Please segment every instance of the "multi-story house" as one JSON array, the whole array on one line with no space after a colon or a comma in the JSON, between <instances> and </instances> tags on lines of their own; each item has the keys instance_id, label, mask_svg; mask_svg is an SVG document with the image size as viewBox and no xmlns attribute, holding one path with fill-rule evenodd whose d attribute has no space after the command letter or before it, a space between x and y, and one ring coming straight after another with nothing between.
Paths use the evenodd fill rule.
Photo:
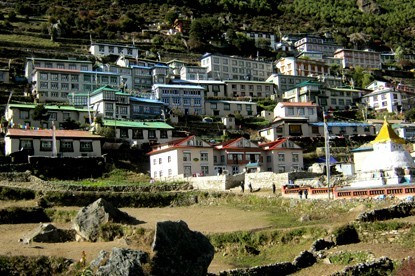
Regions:
<instances>
[{"instance_id":1,"label":"multi-story house","mask_svg":"<svg viewBox=\"0 0 415 276\"><path fill-rule=\"evenodd\" d=\"M32 72L32 94L40 103L49 102L67 102L69 93L89 93L100 87L107 85L111 85L113 87L120 87L120 75L115 73L109 72L85 71L48 68L37 68Z\"/></svg>"},{"instance_id":2,"label":"multi-story house","mask_svg":"<svg viewBox=\"0 0 415 276\"><path fill-rule=\"evenodd\" d=\"M218 145L214 145L214 158L215 172L217 173L221 171L227 171L232 174L237 174L248 170L253 170L258 171L262 167L263 161L262 151L260 147L244 137L240 137L232 140L226 141Z\"/></svg>"},{"instance_id":3,"label":"multi-story house","mask_svg":"<svg viewBox=\"0 0 415 276\"><path fill-rule=\"evenodd\" d=\"M274 94L274 86L272 82L258 81L234 80L225 80L226 89L228 97L239 98L267 98Z\"/></svg>"},{"instance_id":4,"label":"multi-story house","mask_svg":"<svg viewBox=\"0 0 415 276\"><path fill-rule=\"evenodd\" d=\"M165 143L173 138L172 137L173 127L164 122L150 121L137 121L121 120L103 119L102 124L105 127L113 128L115 131L115 138L121 139L127 141L133 146L139 148L146 148L150 145L153 145L161 143Z\"/></svg>"},{"instance_id":5,"label":"multi-story house","mask_svg":"<svg viewBox=\"0 0 415 276\"><path fill-rule=\"evenodd\" d=\"M186 80L174 79L176 80L171 80L171 84L182 85L197 85L203 87L205 90L205 98L225 98L230 97L227 93L225 82L221 81L213 80L201 80L197 81L193 80Z\"/></svg>"},{"instance_id":6,"label":"multi-story house","mask_svg":"<svg viewBox=\"0 0 415 276\"><path fill-rule=\"evenodd\" d=\"M158 99L167 105L170 109L174 110L178 110L186 114L191 115L198 114L200 115L205 114L204 105L205 105L204 88L198 85L181 85L159 84L154 84L153 87L153 91L157 99Z\"/></svg>"},{"instance_id":7,"label":"multi-story house","mask_svg":"<svg viewBox=\"0 0 415 276\"><path fill-rule=\"evenodd\" d=\"M239 101L217 100L205 100L205 115L210 116L215 116L226 117L230 115L240 115L244 117L252 117L257 115L257 102Z\"/></svg>"},{"instance_id":8,"label":"multi-story house","mask_svg":"<svg viewBox=\"0 0 415 276\"><path fill-rule=\"evenodd\" d=\"M273 74L265 81L269 82L273 82L276 93L273 97L275 101L282 101L283 97L283 93L288 90L292 89L298 84L307 81L314 81L317 79L314 77L299 76L291 75L286 75L279 73L275 73L277 74Z\"/></svg>"},{"instance_id":9,"label":"multi-story house","mask_svg":"<svg viewBox=\"0 0 415 276\"><path fill-rule=\"evenodd\" d=\"M304 76L308 76L329 75L330 73L330 67L324 61L292 57L284 57L279 59L276 65L278 72L285 75Z\"/></svg>"},{"instance_id":10,"label":"multi-story house","mask_svg":"<svg viewBox=\"0 0 415 276\"><path fill-rule=\"evenodd\" d=\"M279 102L274 109L274 118L290 118L294 117L305 118L310 122L318 122L318 117L319 105L309 102Z\"/></svg>"},{"instance_id":11,"label":"multi-story house","mask_svg":"<svg viewBox=\"0 0 415 276\"><path fill-rule=\"evenodd\" d=\"M185 80L201 80L201 81L209 79L208 78L208 76L206 67L205 67L185 65L181 67L180 72L180 79Z\"/></svg>"},{"instance_id":12,"label":"multi-story house","mask_svg":"<svg viewBox=\"0 0 415 276\"><path fill-rule=\"evenodd\" d=\"M254 40L257 47L264 41L268 43L268 45L271 49L276 50L277 43L275 34L267 32L247 32L246 35L250 38Z\"/></svg>"},{"instance_id":13,"label":"multi-story house","mask_svg":"<svg viewBox=\"0 0 415 276\"><path fill-rule=\"evenodd\" d=\"M335 43L333 38L329 37L306 36L296 41L294 44L298 52L306 52L315 51L322 52L324 56L333 56L334 52L338 49L342 47L341 46Z\"/></svg>"},{"instance_id":14,"label":"multi-story house","mask_svg":"<svg viewBox=\"0 0 415 276\"><path fill-rule=\"evenodd\" d=\"M181 77L180 76L180 71L183 66L188 65L188 63L180 60L174 59L172 60L171 60L166 63L169 67L170 68L169 75L173 76L177 78Z\"/></svg>"},{"instance_id":15,"label":"multi-story house","mask_svg":"<svg viewBox=\"0 0 415 276\"><path fill-rule=\"evenodd\" d=\"M285 102L283 103L279 103L274 110L274 114L275 118L269 127L259 130L259 135L269 141L273 141L279 138L294 136L311 137L324 136L324 126L323 122L317 122L321 117L318 116L320 112L319 106L313 103L307 102ZM369 124L346 122L328 122L329 131L331 135L347 136L360 135L374 135L375 131L374 127Z\"/></svg>"},{"instance_id":16,"label":"multi-story house","mask_svg":"<svg viewBox=\"0 0 415 276\"><path fill-rule=\"evenodd\" d=\"M33 118L36 106L35 104L8 104L5 114L5 118L8 122L8 126L14 128L40 128L47 129L52 128L52 122L54 122L57 129L62 128L63 123L69 120L73 120L80 123L80 125L90 124L90 113L87 109L79 108L75 108L74 106L58 105L44 105L45 115L43 120L34 120Z\"/></svg>"},{"instance_id":17,"label":"multi-story house","mask_svg":"<svg viewBox=\"0 0 415 276\"><path fill-rule=\"evenodd\" d=\"M37 68L52 68L64 70L90 71L94 70L93 69L93 62L88 60L66 59L60 59L40 58L36 58L32 57L30 58L26 58L25 69L25 76L31 83L32 74L33 70Z\"/></svg>"},{"instance_id":18,"label":"multi-story house","mask_svg":"<svg viewBox=\"0 0 415 276\"><path fill-rule=\"evenodd\" d=\"M152 151L147 154L150 156L150 169L151 177L158 179L181 176L187 177L196 176L209 176L214 175L214 162L213 147L209 144L195 136L191 136L175 140L155 146Z\"/></svg>"},{"instance_id":19,"label":"multi-story house","mask_svg":"<svg viewBox=\"0 0 415 276\"><path fill-rule=\"evenodd\" d=\"M294 89L286 91L283 96L283 99L292 102L311 102L318 103L321 108L325 110L341 110L348 109L354 104L360 101L360 99L363 95L369 93L364 89L356 89L349 87L332 87L334 88L326 87L322 82L309 81L298 84Z\"/></svg>"},{"instance_id":20,"label":"multi-story house","mask_svg":"<svg viewBox=\"0 0 415 276\"><path fill-rule=\"evenodd\" d=\"M93 134L89 131L73 130L60 130L44 129L40 130L26 129L19 129L9 128L5 136L5 153L7 156L15 152L24 151L29 155L40 156L49 156L58 155L64 157L76 157L83 156L96 157L101 156L101 141L103 137ZM55 137L56 144L55 153L54 150L54 141L53 137Z\"/></svg>"},{"instance_id":21,"label":"multi-story house","mask_svg":"<svg viewBox=\"0 0 415 276\"><path fill-rule=\"evenodd\" d=\"M350 68L354 67L359 66L363 68L374 69L381 69L381 57L379 52L372 51L366 50L344 49L338 49L334 54L334 58L342 58L342 68Z\"/></svg>"},{"instance_id":22,"label":"multi-story house","mask_svg":"<svg viewBox=\"0 0 415 276\"><path fill-rule=\"evenodd\" d=\"M303 169L303 152L302 148L290 140L285 138L281 138L272 142L264 143L259 144L259 146L264 152L264 166L267 171L271 171L276 173L280 173L294 171L298 171Z\"/></svg>"},{"instance_id":23,"label":"multi-story house","mask_svg":"<svg viewBox=\"0 0 415 276\"><path fill-rule=\"evenodd\" d=\"M139 49L134 45L121 45L105 43L91 43L90 47L89 48L89 52L93 55L97 57L102 57L110 55L117 55L129 57L138 57L139 55Z\"/></svg>"},{"instance_id":24,"label":"multi-story house","mask_svg":"<svg viewBox=\"0 0 415 276\"><path fill-rule=\"evenodd\" d=\"M207 68L208 78L218 80L242 80L265 81L273 72L273 67L272 62L263 61L259 60L243 58L239 57L229 56L207 53L201 57L201 66Z\"/></svg>"},{"instance_id":25,"label":"multi-story house","mask_svg":"<svg viewBox=\"0 0 415 276\"><path fill-rule=\"evenodd\" d=\"M161 101L154 99L143 98L137 97L130 97L130 119L158 119L162 118L165 114L165 104Z\"/></svg>"},{"instance_id":26,"label":"multi-story house","mask_svg":"<svg viewBox=\"0 0 415 276\"><path fill-rule=\"evenodd\" d=\"M117 118L122 119L126 119L130 118L130 94L122 92L121 90L115 89L108 86L104 86L96 90L91 93L90 98L89 104L91 105L93 110L99 114L104 118L113 119Z\"/></svg>"}]
</instances>

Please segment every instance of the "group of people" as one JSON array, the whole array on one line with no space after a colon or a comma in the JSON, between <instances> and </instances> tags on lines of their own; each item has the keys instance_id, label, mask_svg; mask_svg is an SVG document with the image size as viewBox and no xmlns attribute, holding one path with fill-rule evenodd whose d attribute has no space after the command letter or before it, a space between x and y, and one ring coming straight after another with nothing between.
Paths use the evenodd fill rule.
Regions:
<instances>
[{"instance_id":1,"label":"group of people","mask_svg":"<svg viewBox=\"0 0 415 276\"><path fill-rule=\"evenodd\" d=\"M241 181L240 185L241 189L242 194L243 193L245 189L245 186L244 181ZM250 181L248 184L248 186L249 192L252 193L253 191L252 185ZM272 191L274 195L276 192L276 187L275 183L272 183Z\"/></svg>"},{"instance_id":2,"label":"group of people","mask_svg":"<svg viewBox=\"0 0 415 276\"><path fill-rule=\"evenodd\" d=\"M299 198L302 199L302 195L304 194L304 198L307 199L308 197L308 189L302 190L300 189L298 193L299 194Z\"/></svg>"}]
</instances>

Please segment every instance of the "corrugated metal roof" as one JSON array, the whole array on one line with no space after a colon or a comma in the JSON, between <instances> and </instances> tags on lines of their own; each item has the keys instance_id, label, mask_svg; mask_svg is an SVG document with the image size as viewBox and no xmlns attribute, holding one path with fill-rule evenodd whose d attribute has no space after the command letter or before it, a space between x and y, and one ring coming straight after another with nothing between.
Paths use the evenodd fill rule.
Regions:
<instances>
[{"instance_id":1,"label":"corrugated metal roof","mask_svg":"<svg viewBox=\"0 0 415 276\"><path fill-rule=\"evenodd\" d=\"M166 123L162 122L156 122L132 121L116 120L112 120L104 119L103 122L104 126L119 127L144 128L142 129L173 129L175 128L171 126Z\"/></svg>"},{"instance_id":2,"label":"corrugated metal roof","mask_svg":"<svg viewBox=\"0 0 415 276\"><path fill-rule=\"evenodd\" d=\"M7 133L6 136L31 137L47 137L51 138L53 134L51 129L42 129L38 130L26 129L28 130L22 129L16 129L10 128ZM55 130L55 136L58 138L82 138L95 139L99 139L103 138L103 137L92 133L88 131L76 130Z\"/></svg>"}]
</instances>

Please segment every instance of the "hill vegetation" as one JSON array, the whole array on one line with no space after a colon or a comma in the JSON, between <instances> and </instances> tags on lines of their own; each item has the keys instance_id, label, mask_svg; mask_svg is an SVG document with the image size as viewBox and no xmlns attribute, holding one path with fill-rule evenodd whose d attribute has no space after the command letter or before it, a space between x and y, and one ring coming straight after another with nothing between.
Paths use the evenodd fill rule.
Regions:
<instances>
[{"instance_id":1,"label":"hill vegetation","mask_svg":"<svg viewBox=\"0 0 415 276\"><path fill-rule=\"evenodd\" d=\"M41 1L30 0L22 2L2 1L3 12L0 16L1 33L6 34L32 35L51 38L65 44L75 43L79 40L87 43L90 38L97 40L130 41L134 40L148 43L148 48L158 51L189 52L201 53L212 50L242 54L247 56L256 54L259 49L262 55L275 58L277 54L260 43L254 44L252 40L238 31L263 31L275 33L280 37L289 33L308 33L320 35L330 33L335 39L337 43L350 48L365 48L369 46L381 50L389 49L398 50L404 54L413 52L415 48L415 28L407 22L413 22L415 14L411 1L401 0L362 1L350 0L323 0L319 1L301 0L251 0L247 1L229 0L215 1L211 0L151 1L89 1L65 1L61 0ZM171 29L178 18L188 21L187 31L166 37L161 30ZM26 39L16 37L16 42L25 43Z\"/></svg>"}]
</instances>

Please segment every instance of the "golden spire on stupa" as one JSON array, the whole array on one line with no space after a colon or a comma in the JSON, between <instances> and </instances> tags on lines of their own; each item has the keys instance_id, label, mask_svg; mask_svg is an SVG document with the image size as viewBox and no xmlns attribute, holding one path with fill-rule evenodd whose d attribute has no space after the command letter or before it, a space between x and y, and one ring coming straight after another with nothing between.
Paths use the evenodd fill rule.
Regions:
<instances>
[{"instance_id":1,"label":"golden spire on stupa","mask_svg":"<svg viewBox=\"0 0 415 276\"><path fill-rule=\"evenodd\" d=\"M400 144L405 144L405 140L398 136L392 128L390 124L388 122L386 117L385 115L383 125L380 130L375 140L371 141L371 144L380 143L384 143L390 141Z\"/></svg>"}]
</instances>

